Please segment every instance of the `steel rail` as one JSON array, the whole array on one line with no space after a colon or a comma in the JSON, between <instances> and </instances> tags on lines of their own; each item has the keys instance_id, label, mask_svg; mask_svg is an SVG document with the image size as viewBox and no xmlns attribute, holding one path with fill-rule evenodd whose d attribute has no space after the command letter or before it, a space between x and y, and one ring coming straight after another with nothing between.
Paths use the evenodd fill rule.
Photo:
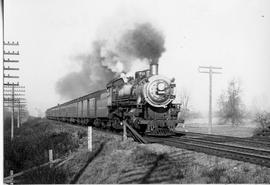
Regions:
<instances>
[{"instance_id":1,"label":"steel rail","mask_svg":"<svg viewBox=\"0 0 270 185\"><path fill-rule=\"evenodd\" d=\"M198 139L190 138L181 138L181 141L184 141L196 143L202 143L209 146L217 146L230 148L236 150L242 151L245 150L245 151L250 153L259 154L263 155L270 156L270 150L266 149L256 148L244 146L234 145L236 144L221 143L213 141L207 141ZM180 138L178 137L172 137L175 138L176 140Z\"/></svg>"},{"instance_id":2,"label":"steel rail","mask_svg":"<svg viewBox=\"0 0 270 185\"><path fill-rule=\"evenodd\" d=\"M131 134L134 138L136 140L141 143L146 144L149 142L141 136L136 130L131 127L133 126L130 126L125 120L124 123L129 130Z\"/></svg>"},{"instance_id":3,"label":"steel rail","mask_svg":"<svg viewBox=\"0 0 270 185\"><path fill-rule=\"evenodd\" d=\"M229 142L244 142L248 144L253 144L257 146L258 145L263 145L269 147L270 147L270 140L267 141L266 139L261 139L247 138L243 138L231 136L216 135L212 134L199 133L193 132L189 132L175 131L176 135L196 136L208 137L209 139L212 138L212 139L216 138L220 139L224 139L224 141Z\"/></svg>"},{"instance_id":4,"label":"steel rail","mask_svg":"<svg viewBox=\"0 0 270 185\"><path fill-rule=\"evenodd\" d=\"M270 155L262 155L259 153L250 153L247 151L239 150L240 147L236 147L238 150L234 150L234 147L229 148L226 146L222 146L222 144L209 146L202 142L203 143L193 143L188 140L190 139L183 140L179 138L178 139L178 140L170 138L163 138L161 139L153 137L148 137L148 140L151 141L162 144L179 148L182 148L195 151L218 156L232 159L236 160L243 161L263 166L270 167Z\"/></svg>"}]
</instances>

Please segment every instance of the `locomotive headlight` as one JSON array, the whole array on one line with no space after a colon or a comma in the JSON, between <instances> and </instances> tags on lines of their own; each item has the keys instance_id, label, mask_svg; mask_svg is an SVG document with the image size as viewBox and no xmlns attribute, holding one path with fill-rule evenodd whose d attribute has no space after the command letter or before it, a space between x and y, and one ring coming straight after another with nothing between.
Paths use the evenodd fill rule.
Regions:
<instances>
[{"instance_id":1,"label":"locomotive headlight","mask_svg":"<svg viewBox=\"0 0 270 185\"><path fill-rule=\"evenodd\" d=\"M158 84L158 90L160 91L164 91L165 89L165 85L166 87L165 83L162 82Z\"/></svg>"}]
</instances>

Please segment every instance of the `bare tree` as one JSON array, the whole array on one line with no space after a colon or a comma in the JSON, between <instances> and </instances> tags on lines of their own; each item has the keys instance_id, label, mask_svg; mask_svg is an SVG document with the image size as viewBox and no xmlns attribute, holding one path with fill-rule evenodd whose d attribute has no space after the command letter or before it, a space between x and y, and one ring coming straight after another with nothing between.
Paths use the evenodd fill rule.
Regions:
<instances>
[{"instance_id":1,"label":"bare tree","mask_svg":"<svg viewBox=\"0 0 270 185\"><path fill-rule=\"evenodd\" d=\"M239 80L232 79L229 83L227 91L226 91L222 94L220 96L218 100L218 104L219 108L218 114L221 119L224 123L227 123L229 121L231 122L233 126L236 126L241 123L243 118L244 118L244 106L241 99L241 86Z\"/></svg>"},{"instance_id":2,"label":"bare tree","mask_svg":"<svg viewBox=\"0 0 270 185\"><path fill-rule=\"evenodd\" d=\"M260 127L263 129L270 129L270 112L263 111L261 112L257 112L255 116L255 121L259 123L260 123Z\"/></svg>"},{"instance_id":3,"label":"bare tree","mask_svg":"<svg viewBox=\"0 0 270 185\"><path fill-rule=\"evenodd\" d=\"M181 111L179 117L184 120L188 117L189 113L189 111L188 107L190 98L190 94L186 89L182 89L179 94L180 101L181 105Z\"/></svg>"}]
</instances>

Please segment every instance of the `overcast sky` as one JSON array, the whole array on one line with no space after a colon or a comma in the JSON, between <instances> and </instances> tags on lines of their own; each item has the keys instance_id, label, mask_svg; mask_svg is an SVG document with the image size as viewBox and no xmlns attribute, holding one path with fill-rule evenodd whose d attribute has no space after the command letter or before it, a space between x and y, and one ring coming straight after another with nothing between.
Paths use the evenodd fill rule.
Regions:
<instances>
[{"instance_id":1,"label":"overcast sky","mask_svg":"<svg viewBox=\"0 0 270 185\"><path fill-rule=\"evenodd\" d=\"M198 73L198 65L223 67L222 74L213 76L213 105L216 109L216 101L218 97L227 87L229 81L233 78L240 79L243 91L243 100L247 107L255 106L268 109L270 105L270 18L270 0L264 0L181 0L48 0L7 0L5 4L5 41L20 41L20 82L26 86L26 96L30 113L35 115L58 103L63 103L64 99L56 93L55 86L57 81L66 74L72 71L78 71L80 66L73 58L77 55L90 52L93 41L104 34L113 33L114 28L135 20L148 21L158 26L165 36L165 51L160 59L159 66L160 73L167 76L176 78L178 91L185 88L190 94L190 105L193 111L208 111L208 75Z\"/></svg>"}]
</instances>

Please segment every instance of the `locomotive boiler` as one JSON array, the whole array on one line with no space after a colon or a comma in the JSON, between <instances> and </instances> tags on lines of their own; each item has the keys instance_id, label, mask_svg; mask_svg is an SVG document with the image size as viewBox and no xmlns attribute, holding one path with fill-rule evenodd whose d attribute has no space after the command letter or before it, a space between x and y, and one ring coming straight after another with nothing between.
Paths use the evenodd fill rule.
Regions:
<instances>
[{"instance_id":1,"label":"locomotive boiler","mask_svg":"<svg viewBox=\"0 0 270 185\"><path fill-rule=\"evenodd\" d=\"M122 76L112 80L106 85L106 89L94 92L49 109L45 112L48 118L80 124L93 125L97 127L110 128L118 130L122 129L122 121L125 120L135 129L142 134L165 136L173 134L172 132L180 121L176 118L180 110L180 104L172 103L175 98L174 92L175 86L174 80L158 74L158 65L157 61L152 61L149 69L135 72L135 77L130 77Z\"/></svg>"}]
</instances>

